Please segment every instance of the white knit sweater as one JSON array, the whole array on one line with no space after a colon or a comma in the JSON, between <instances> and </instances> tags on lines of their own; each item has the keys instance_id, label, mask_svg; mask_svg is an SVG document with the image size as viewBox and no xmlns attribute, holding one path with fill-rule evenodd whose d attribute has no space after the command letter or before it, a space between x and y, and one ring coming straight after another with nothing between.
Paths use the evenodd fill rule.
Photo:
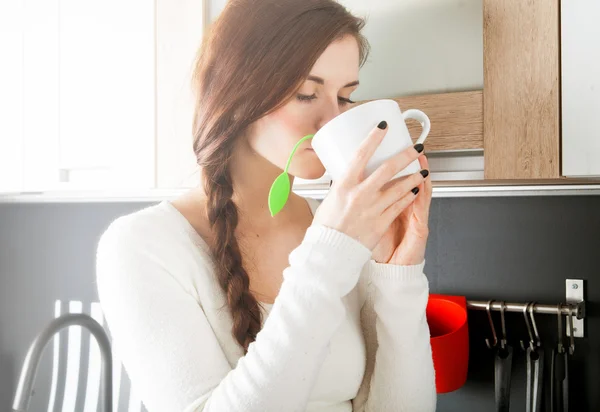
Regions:
<instances>
[{"instance_id":1,"label":"white knit sweater","mask_svg":"<svg viewBox=\"0 0 600 412\"><path fill-rule=\"evenodd\" d=\"M309 228L302 243L290 254L281 289L256 340L245 355L231 334L232 322L226 307L226 299L215 278L207 245L186 220L168 201L115 220L101 237L97 254L97 284L100 300L113 342L135 389L150 412L202 411L209 412L364 411L385 412L389 411L430 412L436 408L434 373L425 312L428 296L428 282L423 272L423 265L399 266L374 263L366 247L343 233L316 224ZM309 200L313 212L318 203Z\"/></svg>"}]
</instances>

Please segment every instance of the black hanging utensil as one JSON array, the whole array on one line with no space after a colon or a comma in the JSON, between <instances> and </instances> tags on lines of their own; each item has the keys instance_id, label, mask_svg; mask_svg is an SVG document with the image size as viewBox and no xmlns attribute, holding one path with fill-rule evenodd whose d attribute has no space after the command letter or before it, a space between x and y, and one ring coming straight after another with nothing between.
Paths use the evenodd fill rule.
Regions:
<instances>
[{"instance_id":1,"label":"black hanging utensil","mask_svg":"<svg viewBox=\"0 0 600 412\"><path fill-rule=\"evenodd\" d=\"M527 351L528 376L527 374L528 386L527 398L528 400L528 407L527 411L534 412L541 412L542 400L543 377L544 365L544 354L543 349L539 348L534 349L528 348Z\"/></svg>"},{"instance_id":2,"label":"black hanging utensil","mask_svg":"<svg viewBox=\"0 0 600 412\"><path fill-rule=\"evenodd\" d=\"M551 412L568 412L569 395L568 366L568 355L563 345L562 316L560 304L557 309L558 317L558 341L557 348L552 351L552 361L551 372L552 376L551 385Z\"/></svg>"},{"instance_id":3,"label":"black hanging utensil","mask_svg":"<svg viewBox=\"0 0 600 412\"><path fill-rule=\"evenodd\" d=\"M500 341L500 348L498 348L495 358L495 392L496 412L505 412L509 411L510 403L510 392L513 354L513 348L507 344L505 320L504 316L505 310L505 302L501 302L502 339Z\"/></svg>"},{"instance_id":4,"label":"black hanging utensil","mask_svg":"<svg viewBox=\"0 0 600 412\"><path fill-rule=\"evenodd\" d=\"M551 395L552 401L552 412L565 412L565 391L568 394L568 382L566 387L565 382L568 366L565 352L558 349L554 349L553 352L552 375ZM566 400L568 403L568 397L567 395Z\"/></svg>"},{"instance_id":5,"label":"black hanging utensil","mask_svg":"<svg viewBox=\"0 0 600 412\"><path fill-rule=\"evenodd\" d=\"M510 403L510 390L512 366L513 348L507 345L505 348L499 348L495 357L495 390L496 412L505 412L509 411Z\"/></svg>"}]
</instances>

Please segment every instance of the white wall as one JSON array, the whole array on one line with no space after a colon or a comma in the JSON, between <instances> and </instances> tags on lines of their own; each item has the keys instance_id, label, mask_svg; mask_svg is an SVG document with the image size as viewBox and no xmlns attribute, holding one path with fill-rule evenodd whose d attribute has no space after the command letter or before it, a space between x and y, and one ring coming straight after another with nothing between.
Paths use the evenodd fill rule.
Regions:
<instances>
[{"instance_id":1,"label":"white wall","mask_svg":"<svg viewBox=\"0 0 600 412\"><path fill-rule=\"evenodd\" d=\"M483 21L482 0L340 0L348 9L358 16L368 18L364 33L371 44L371 54L360 75L361 86L352 96L357 99L378 98L425 93L480 89L483 85ZM227 0L210 0L210 13L213 18L219 14Z\"/></svg>"},{"instance_id":2,"label":"white wall","mask_svg":"<svg viewBox=\"0 0 600 412\"><path fill-rule=\"evenodd\" d=\"M483 25L482 0L342 0L341 3L345 5L356 15L368 18L364 32L372 47L372 51L368 61L361 71L361 86L353 96L357 99L391 97L432 92L442 92L483 88Z\"/></svg>"}]
</instances>

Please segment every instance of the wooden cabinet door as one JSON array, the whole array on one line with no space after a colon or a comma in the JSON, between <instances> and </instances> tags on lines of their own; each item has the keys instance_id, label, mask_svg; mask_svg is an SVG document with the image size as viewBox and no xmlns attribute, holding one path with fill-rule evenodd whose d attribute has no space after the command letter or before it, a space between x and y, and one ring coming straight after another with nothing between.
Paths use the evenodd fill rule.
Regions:
<instances>
[{"instance_id":1,"label":"wooden cabinet door","mask_svg":"<svg viewBox=\"0 0 600 412\"><path fill-rule=\"evenodd\" d=\"M588 0L566 1L562 0L561 8L562 122L562 157L563 175L569 177L600 177L600 15L600 2L596 0Z\"/></svg>"},{"instance_id":2,"label":"wooden cabinet door","mask_svg":"<svg viewBox=\"0 0 600 412\"><path fill-rule=\"evenodd\" d=\"M559 60L559 0L540 0L534 1L512 0L484 0L484 91L483 96L485 179L555 179L560 177Z\"/></svg>"}]
</instances>

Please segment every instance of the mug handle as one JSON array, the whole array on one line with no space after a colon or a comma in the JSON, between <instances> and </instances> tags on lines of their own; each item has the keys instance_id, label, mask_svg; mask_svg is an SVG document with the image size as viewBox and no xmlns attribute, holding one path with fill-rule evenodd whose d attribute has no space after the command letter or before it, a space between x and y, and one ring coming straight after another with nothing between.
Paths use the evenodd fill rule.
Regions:
<instances>
[{"instance_id":1,"label":"mug handle","mask_svg":"<svg viewBox=\"0 0 600 412\"><path fill-rule=\"evenodd\" d=\"M402 115L405 120L409 118L419 121L422 127L422 132L416 143L423 143L427 137L430 131L430 120L426 114L419 110L415 109L410 109L403 112Z\"/></svg>"}]
</instances>

